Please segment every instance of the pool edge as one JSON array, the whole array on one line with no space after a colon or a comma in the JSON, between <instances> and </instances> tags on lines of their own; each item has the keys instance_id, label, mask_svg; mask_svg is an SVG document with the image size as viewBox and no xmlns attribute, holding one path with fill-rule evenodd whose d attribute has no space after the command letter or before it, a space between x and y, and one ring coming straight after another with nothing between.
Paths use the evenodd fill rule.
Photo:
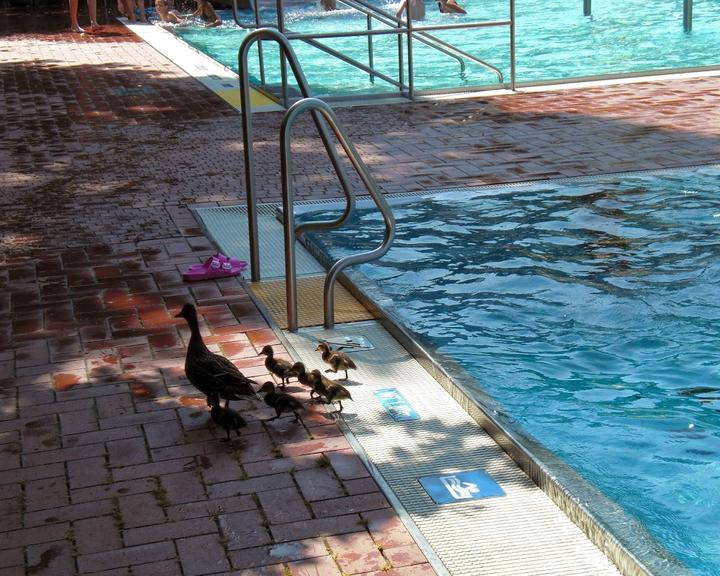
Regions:
<instances>
[{"instance_id":1,"label":"pool edge","mask_svg":"<svg viewBox=\"0 0 720 576\"><path fill-rule=\"evenodd\" d=\"M473 399L468 392L468 383L478 381L455 361L438 351L421 336L404 327L389 298L377 287L376 283L357 270L347 270L339 276L340 282L364 305L370 310L380 323L420 364L493 439L518 465L614 564L625 576L683 576L692 574L685 565L655 539L640 521L630 516L616 503L601 492L553 453L513 424L512 420L503 416L496 403L488 394L480 401ZM303 235L300 240L310 253L327 268L331 263L308 234ZM327 201L313 201L311 209L317 210L333 202ZM672 171L673 169L637 171L642 174ZM596 179L586 176L567 178L562 180ZM544 180L526 182L532 184L549 182ZM495 184L478 188L494 188ZM422 191L412 195L423 196ZM606 178L613 174L602 174ZM524 183L513 183L513 187Z\"/></svg>"}]
</instances>

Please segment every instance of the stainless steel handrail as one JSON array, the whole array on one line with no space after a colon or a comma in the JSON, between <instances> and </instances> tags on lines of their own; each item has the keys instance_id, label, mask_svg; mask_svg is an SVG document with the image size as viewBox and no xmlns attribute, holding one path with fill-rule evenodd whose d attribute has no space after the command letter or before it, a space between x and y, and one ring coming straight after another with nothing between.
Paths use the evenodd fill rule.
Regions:
<instances>
[{"instance_id":1,"label":"stainless steel handrail","mask_svg":"<svg viewBox=\"0 0 720 576\"><path fill-rule=\"evenodd\" d=\"M388 251L395 234L395 221L391 210L385 199L379 191L372 177L357 151L341 127L331 107L323 101L315 98L305 98L294 103L287 111L282 121L280 141L281 152L285 246L286 294L288 330L296 331L298 327L297 310L297 284L295 258L295 239L312 228L313 222L296 227L294 222L292 170L291 131L298 116L305 111L320 112L330 127L381 213L385 222L385 231L382 244L370 251L341 258L332 265L326 276L323 295L324 315L324 328L329 329L334 328L334 289L337 276L348 266L368 262L381 257ZM354 195L351 191L348 204L354 204Z\"/></svg>"},{"instance_id":2,"label":"stainless steel handrail","mask_svg":"<svg viewBox=\"0 0 720 576\"><path fill-rule=\"evenodd\" d=\"M243 141L244 141L245 178L248 209L249 250L250 256L251 279L254 283L260 280L260 267L257 219L257 199L255 182L252 119L248 65L249 50L254 43L264 40L272 40L278 43L281 50L287 58L303 97L310 97L309 86L289 41L282 33L273 28L260 28L249 33L242 41L238 53ZM312 116L331 162L339 180L347 201L346 211L335 221L316 222L306 228L315 230L328 229L341 225L348 219L353 207L353 198L350 185L335 148L330 139L327 127L319 113L313 110Z\"/></svg>"}]
</instances>

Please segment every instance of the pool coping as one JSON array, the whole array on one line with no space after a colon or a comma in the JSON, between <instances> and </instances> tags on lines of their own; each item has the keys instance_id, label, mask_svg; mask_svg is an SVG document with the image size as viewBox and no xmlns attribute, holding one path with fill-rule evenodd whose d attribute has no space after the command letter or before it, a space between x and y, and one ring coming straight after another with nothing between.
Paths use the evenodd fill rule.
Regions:
<instances>
[{"instance_id":1,"label":"pool coping","mask_svg":"<svg viewBox=\"0 0 720 576\"><path fill-rule=\"evenodd\" d=\"M340 281L360 302L371 310L380 323L447 391L460 405L510 456L518 465L625 575L681 576L691 574L690 570L654 538L640 521L631 516L552 452L523 430L512 418L505 414L496 401L480 387L471 384L481 384L454 360L438 350L425 338L405 327L393 304L376 283L360 271L347 269L339 277ZM514 189L522 186L597 180L630 175L649 176L701 168L720 168L719 164L657 170L633 171L473 187L449 187L431 192L405 193L386 196L392 207L394 199L404 203L411 199L449 191ZM303 235L300 240L307 250L327 268L333 264L309 235ZM299 213L313 212L333 205L342 206L344 202L321 200L295 203ZM277 205L277 211L281 213L281 205Z\"/></svg>"}]
</instances>

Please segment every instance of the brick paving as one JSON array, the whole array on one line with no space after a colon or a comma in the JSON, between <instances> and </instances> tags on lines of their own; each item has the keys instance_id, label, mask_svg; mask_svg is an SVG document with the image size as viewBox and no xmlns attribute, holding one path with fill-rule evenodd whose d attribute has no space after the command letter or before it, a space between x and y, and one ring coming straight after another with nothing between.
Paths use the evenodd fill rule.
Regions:
<instances>
[{"instance_id":1,"label":"brick paving","mask_svg":"<svg viewBox=\"0 0 720 576\"><path fill-rule=\"evenodd\" d=\"M286 353L236 278L186 285L179 272L214 252L187 209L192 204L238 203L243 197L240 125L234 110L120 26L110 24L100 36L68 35L66 16L29 17L6 7L0 20L0 200L3 210L0 244L0 494L0 576L23 574L135 574L431 574L430 566L330 417L312 408L301 427L286 419L263 425L269 409L244 410L249 424L240 438L222 445L199 395L184 378L183 361L188 328L173 316L186 300L197 303L206 342L260 382L269 377L257 352L267 343ZM390 107L341 109L338 115L385 192L720 162L720 81L719 77ZM298 125L297 195L304 199L339 196L328 161L317 153L318 141ZM256 117L259 195L263 201L279 200L277 113Z\"/></svg>"}]
</instances>

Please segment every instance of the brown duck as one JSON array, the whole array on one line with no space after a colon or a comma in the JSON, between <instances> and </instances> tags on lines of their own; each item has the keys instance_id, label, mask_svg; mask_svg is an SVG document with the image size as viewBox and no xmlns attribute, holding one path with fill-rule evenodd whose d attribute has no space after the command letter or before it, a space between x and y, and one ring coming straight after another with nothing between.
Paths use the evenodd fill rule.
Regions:
<instances>
[{"instance_id":1,"label":"brown duck","mask_svg":"<svg viewBox=\"0 0 720 576\"><path fill-rule=\"evenodd\" d=\"M267 405L275 409L276 416L263 421L271 421L280 418L282 413L293 413L295 416L295 422L302 421L299 412L305 410L304 405L297 399L289 394L276 391L274 383L270 381L263 384L259 391L265 393L264 400Z\"/></svg>"},{"instance_id":2,"label":"brown duck","mask_svg":"<svg viewBox=\"0 0 720 576\"><path fill-rule=\"evenodd\" d=\"M186 354L185 367L186 376L192 385L207 396L208 405L212 406L212 397L218 397L226 400L225 409L231 400L238 400L244 397L255 397L255 391L252 385L257 383L243 375L231 361L220 355L212 353L205 344L200 333L195 306L187 302L175 317L185 319L190 327L191 335Z\"/></svg>"},{"instance_id":3,"label":"brown duck","mask_svg":"<svg viewBox=\"0 0 720 576\"><path fill-rule=\"evenodd\" d=\"M315 394L313 387L313 380L311 380L310 375L306 370L305 365L301 362L295 362L292 367L293 371L297 374L297 378L298 382L310 388L310 397L313 398Z\"/></svg>"},{"instance_id":4,"label":"brown duck","mask_svg":"<svg viewBox=\"0 0 720 576\"><path fill-rule=\"evenodd\" d=\"M221 406L216 395L213 400L214 402L211 408L211 417L214 422L225 430L227 434L227 439L222 439L220 440L227 443L230 439L230 430L232 429L236 431L237 436L240 436L240 428L247 426L247 423L239 412L226 407L224 408Z\"/></svg>"},{"instance_id":5,"label":"brown duck","mask_svg":"<svg viewBox=\"0 0 720 576\"><path fill-rule=\"evenodd\" d=\"M259 355L266 355L265 366L269 372L277 376L281 379L280 387L285 388L286 383L289 383L289 377L297 377L297 373L293 370L293 364L286 360L279 358L274 358L274 352L272 346L266 344L261 351Z\"/></svg>"},{"instance_id":6,"label":"brown duck","mask_svg":"<svg viewBox=\"0 0 720 576\"><path fill-rule=\"evenodd\" d=\"M336 412L343 412L342 400L353 400L350 392L342 385L325 377L319 370L315 369L309 373L309 379L313 385L313 390L316 394L325 399L326 403L338 402L340 407Z\"/></svg>"},{"instance_id":7,"label":"brown duck","mask_svg":"<svg viewBox=\"0 0 720 576\"><path fill-rule=\"evenodd\" d=\"M344 370L345 375L344 381L348 379L348 369L357 369L357 366L350 356L344 352L331 350L329 344L325 342L319 342L316 351L321 351L322 356L322 360L331 367L324 372L332 372L336 373L340 370Z\"/></svg>"}]
</instances>

